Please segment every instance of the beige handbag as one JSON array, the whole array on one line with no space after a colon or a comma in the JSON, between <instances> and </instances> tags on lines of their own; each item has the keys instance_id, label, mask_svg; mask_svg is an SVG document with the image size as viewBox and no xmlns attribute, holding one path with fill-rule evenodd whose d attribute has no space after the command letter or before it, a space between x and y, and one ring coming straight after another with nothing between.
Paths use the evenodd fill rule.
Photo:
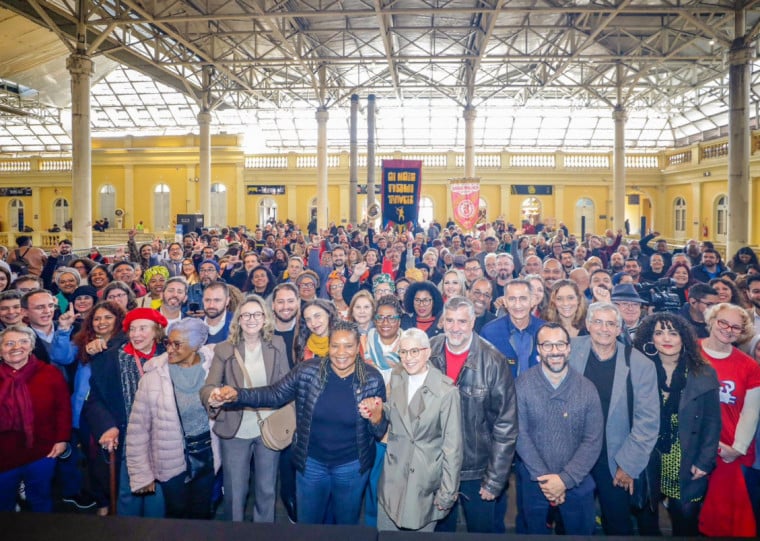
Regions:
<instances>
[{"instance_id":1,"label":"beige handbag","mask_svg":"<svg viewBox=\"0 0 760 541\"><path fill-rule=\"evenodd\" d=\"M291 402L276 410L266 418L262 418L258 411L256 411L257 418L262 440L265 446L271 450L280 451L288 447L292 443L296 428L296 414L294 402ZM234 354L244 376L245 385L249 388L252 388L252 384L240 353L237 348L234 348Z\"/></svg>"}]
</instances>

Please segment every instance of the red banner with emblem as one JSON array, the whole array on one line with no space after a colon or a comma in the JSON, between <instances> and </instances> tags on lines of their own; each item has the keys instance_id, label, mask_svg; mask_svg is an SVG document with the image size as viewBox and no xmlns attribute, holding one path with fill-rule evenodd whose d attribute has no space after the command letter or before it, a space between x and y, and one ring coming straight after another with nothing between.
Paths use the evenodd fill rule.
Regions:
<instances>
[{"instance_id":1,"label":"red banner with emblem","mask_svg":"<svg viewBox=\"0 0 760 541\"><path fill-rule=\"evenodd\" d=\"M450 187L451 191L453 213L455 222L464 230L473 230L478 220L478 215L480 195L480 189L478 180L468 179L463 181L451 181Z\"/></svg>"}]
</instances>

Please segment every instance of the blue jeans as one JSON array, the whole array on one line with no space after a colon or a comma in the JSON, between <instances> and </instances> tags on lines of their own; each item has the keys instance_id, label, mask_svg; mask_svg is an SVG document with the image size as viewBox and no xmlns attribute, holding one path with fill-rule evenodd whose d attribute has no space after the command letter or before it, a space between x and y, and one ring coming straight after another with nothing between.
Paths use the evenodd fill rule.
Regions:
<instances>
[{"instance_id":1,"label":"blue jeans","mask_svg":"<svg viewBox=\"0 0 760 541\"><path fill-rule=\"evenodd\" d=\"M378 483L383 470L384 457L386 452L386 443L376 442L376 452L375 461L369 475L369 481L365 492L364 521L365 525L373 527L377 527L378 513Z\"/></svg>"},{"instance_id":2,"label":"blue jeans","mask_svg":"<svg viewBox=\"0 0 760 541\"><path fill-rule=\"evenodd\" d=\"M756 523L756 531L758 536L760 536L760 469L751 468L753 467L742 466L742 470L744 475L745 480Z\"/></svg>"},{"instance_id":3,"label":"blue jeans","mask_svg":"<svg viewBox=\"0 0 760 541\"><path fill-rule=\"evenodd\" d=\"M481 480L476 480L460 481L459 492L459 497L457 502L446 517L440 521L436 527L435 532L456 532L458 513L458 506L462 506L464 512L468 533L506 533L504 522L507 505L507 496L505 488L493 501L484 501L480 495Z\"/></svg>"},{"instance_id":4,"label":"blue jeans","mask_svg":"<svg viewBox=\"0 0 760 541\"><path fill-rule=\"evenodd\" d=\"M368 481L369 471L360 474L360 465L358 459L348 463L335 466L329 466L307 457L304 471L296 473L297 510L299 523L325 524L328 507L332 508L334 523L351 525L358 524L361 510L362 496Z\"/></svg>"},{"instance_id":5,"label":"blue jeans","mask_svg":"<svg viewBox=\"0 0 760 541\"><path fill-rule=\"evenodd\" d=\"M155 493L148 495L137 495L133 494L130 487L128 471L126 461L122 460L119 470L119 479L117 509L117 514L121 516L133 516L155 518L163 518L165 515L165 504L160 483L155 482Z\"/></svg>"},{"instance_id":6,"label":"blue jeans","mask_svg":"<svg viewBox=\"0 0 760 541\"><path fill-rule=\"evenodd\" d=\"M25 485L26 500L33 512L51 513L53 509L52 494L52 482L56 464L56 459L48 458L42 458L28 464L0 473L0 511L13 511L15 508L19 485L23 481Z\"/></svg>"},{"instance_id":7,"label":"blue jeans","mask_svg":"<svg viewBox=\"0 0 760 541\"><path fill-rule=\"evenodd\" d=\"M595 516L594 495L595 485L591 476L587 475L580 485L566 492L565 502L558 508L560 512L566 535L593 535L595 528ZM522 514L528 534L551 535L551 529L547 528L547 513L550 508L550 504L543 494L537 482L531 480L529 472L522 462L518 462L517 469L517 489L521 494L517 497L523 507Z\"/></svg>"}]
</instances>

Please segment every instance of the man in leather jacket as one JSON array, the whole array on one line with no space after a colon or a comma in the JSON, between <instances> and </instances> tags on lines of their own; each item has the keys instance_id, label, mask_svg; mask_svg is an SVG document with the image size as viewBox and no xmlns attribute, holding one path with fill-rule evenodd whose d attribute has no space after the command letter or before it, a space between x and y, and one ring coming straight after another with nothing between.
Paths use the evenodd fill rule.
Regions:
<instances>
[{"instance_id":1,"label":"man in leather jacket","mask_svg":"<svg viewBox=\"0 0 760 541\"><path fill-rule=\"evenodd\" d=\"M475 317L473 302L465 297L453 297L445 304L443 316L444 334L431 339L431 363L452 379L459 388L461 401L464 456L461 473L459 502L463 506L468 532L505 533L504 519L507 503L505 488L513 459L518 431L516 397L513 376L504 356L489 343L473 332ZM458 511L456 505L446 518L439 523L435 531L455 531Z\"/></svg>"}]
</instances>

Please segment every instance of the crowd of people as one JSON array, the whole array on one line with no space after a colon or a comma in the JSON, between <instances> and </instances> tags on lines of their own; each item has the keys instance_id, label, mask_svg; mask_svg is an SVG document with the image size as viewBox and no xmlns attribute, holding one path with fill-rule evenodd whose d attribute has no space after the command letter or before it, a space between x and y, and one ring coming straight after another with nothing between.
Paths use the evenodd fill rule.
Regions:
<instances>
[{"instance_id":1,"label":"crowd of people","mask_svg":"<svg viewBox=\"0 0 760 541\"><path fill-rule=\"evenodd\" d=\"M78 257L67 239L46 253L21 235L14 250L0 250L0 508L50 512L59 497L66 505L129 516L245 520L250 499L254 522L274 522L278 496L292 522L316 524L366 524L384 530L455 531L461 518L468 532L546 534L592 535L600 526L607 535L661 535L659 513L666 508L674 536L756 536L760 534L760 264L752 248L743 247L725 263L712 243L692 241L673 249L656 231L637 240L611 231L578 238L563 227L518 229L500 219L465 234L452 222L399 230L331 225L327 230L306 232L291 222L190 232L179 241L136 244L135 234L109 258L94 248ZM276 423L293 423L289 441L277 446L269 435ZM509 480L516 482L515 524L505 524Z\"/></svg>"}]
</instances>

